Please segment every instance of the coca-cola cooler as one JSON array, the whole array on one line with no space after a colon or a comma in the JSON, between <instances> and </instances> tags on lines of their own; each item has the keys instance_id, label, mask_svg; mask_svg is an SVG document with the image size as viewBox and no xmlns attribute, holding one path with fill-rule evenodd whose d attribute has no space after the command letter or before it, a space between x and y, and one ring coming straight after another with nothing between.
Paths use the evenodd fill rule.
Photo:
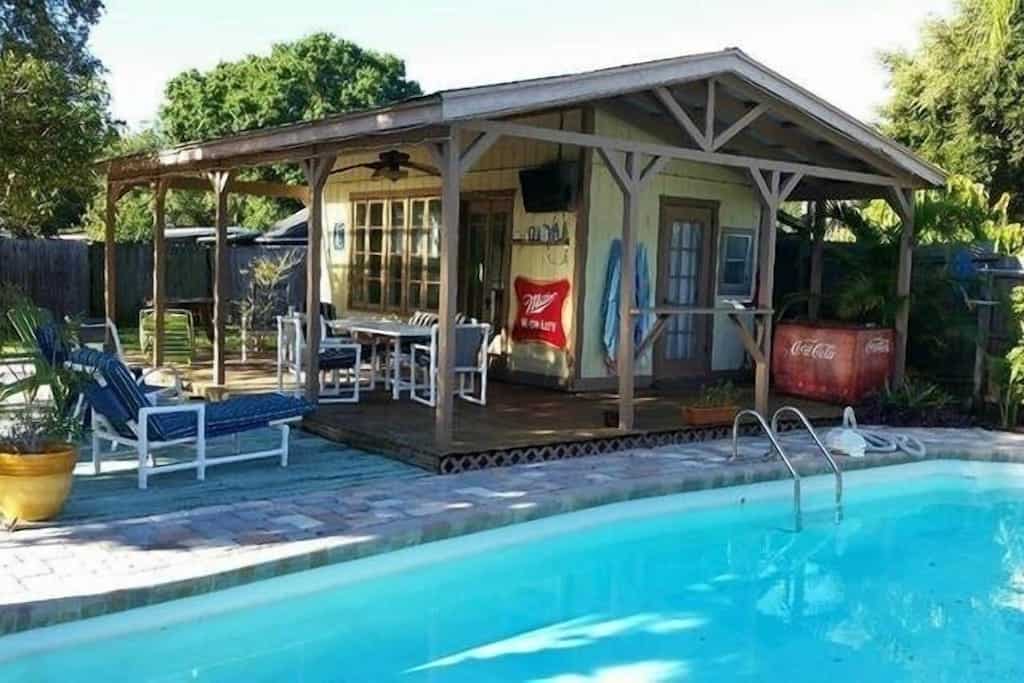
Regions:
<instances>
[{"instance_id":1,"label":"coca-cola cooler","mask_svg":"<svg viewBox=\"0 0 1024 683\"><path fill-rule=\"evenodd\" d=\"M772 363L772 375L775 392L836 403L855 404L883 388L890 377L893 359L894 333L893 329L836 324L780 323L776 328L773 340Z\"/></svg>"}]
</instances>

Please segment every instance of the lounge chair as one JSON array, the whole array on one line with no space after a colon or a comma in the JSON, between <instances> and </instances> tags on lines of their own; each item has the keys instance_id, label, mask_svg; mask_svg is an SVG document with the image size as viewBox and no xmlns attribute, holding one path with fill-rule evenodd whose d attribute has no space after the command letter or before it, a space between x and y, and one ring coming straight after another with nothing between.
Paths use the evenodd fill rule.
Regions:
<instances>
[{"instance_id":1,"label":"lounge chair","mask_svg":"<svg viewBox=\"0 0 1024 683\"><path fill-rule=\"evenodd\" d=\"M191 365L193 360L194 338L194 322L192 313L184 309L169 309L165 311L164 322L164 357L174 362ZM154 308L146 308L139 311L139 335L140 347L145 354L155 342L156 317Z\"/></svg>"},{"instance_id":2,"label":"lounge chair","mask_svg":"<svg viewBox=\"0 0 1024 683\"><path fill-rule=\"evenodd\" d=\"M192 402L170 405L153 405L139 387L127 367L114 355L81 347L71 352L68 361L71 366L90 373L92 380L85 383L84 392L93 409L92 444L94 471L100 474L103 454L102 442L135 448L138 460L138 487L145 490L150 475L183 470L195 469L199 480L204 480L207 466L278 456L281 466L287 466L290 425L315 409L312 404L302 399L274 393L242 396L217 403ZM280 431L281 440L279 448L207 458L207 439L272 427ZM157 466L151 454L157 449L186 444L194 444L195 456L193 460Z\"/></svg>"}]
</instances>

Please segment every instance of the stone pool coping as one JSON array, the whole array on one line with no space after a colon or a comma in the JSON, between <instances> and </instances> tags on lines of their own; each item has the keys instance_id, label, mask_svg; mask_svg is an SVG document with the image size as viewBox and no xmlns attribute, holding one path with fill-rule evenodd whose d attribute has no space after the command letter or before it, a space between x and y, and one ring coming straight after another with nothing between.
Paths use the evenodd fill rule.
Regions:
<instances>
[{"instance_id":1,"label":"stone pool coping","mask_svg":"<svg viewBox=\"0 0 1024 683\"><path fill-rule=\"evenodd\" d=\"M0 537L0 635L156 604L470 533L622 501L785 479L789 475L778 459L764 460L768 442L762 438L742 438L739 461L728 462L731 442L720 441L629 451L601 456L345 488L286 497L268 495L267 499L110 522L27 529ZM872 454L862 459L841 458L841 468L851 470L941 459L1024 463L1024 435L973 429L905 429L925 443L929 453L923 458L900 454ZM805 476L830 472L822 458L813 451L806 434L784 434L781 442Z\"/></svg>"}]
</instances>

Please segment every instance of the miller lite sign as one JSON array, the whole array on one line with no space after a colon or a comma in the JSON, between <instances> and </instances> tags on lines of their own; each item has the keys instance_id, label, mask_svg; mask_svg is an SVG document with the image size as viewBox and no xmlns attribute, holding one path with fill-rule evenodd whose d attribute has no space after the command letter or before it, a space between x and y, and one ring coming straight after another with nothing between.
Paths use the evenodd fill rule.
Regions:
<instances>
[{"instance_id":1,"label":"miller lite sign","mask_svg":"<svg viewBox=\"0 0 1024 683\"><path fill-rule=\"evenodd\" d=\"M512 331L512 339L518 342L538 342L563 350L568 343L563 324L563 308L571 287L567 279L549 282L536 281L521 277L517 277L514 282L517 305L516 316Z\"/></svg>"},{"instance_id":2,"label":"miller lite sign","mask_svg":"<svg viewBox=\"0 0 1024 683\"><path fill-rule=\"evenodd\" d=\"M855 404L884 387L891 370L894 345L894 332L890 329L833 324L782 323L777 326L773 345L772 372L776 392L833 402Z\"/></svg>"}]
</instances>

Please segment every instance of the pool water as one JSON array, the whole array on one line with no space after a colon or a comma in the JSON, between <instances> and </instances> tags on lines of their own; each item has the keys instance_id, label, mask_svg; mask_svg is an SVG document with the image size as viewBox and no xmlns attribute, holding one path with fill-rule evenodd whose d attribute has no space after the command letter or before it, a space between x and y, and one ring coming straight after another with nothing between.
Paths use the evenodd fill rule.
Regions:
<instances>
[{"instance_id":1,"label":"pool water","mask_svg":"<svg viewBox=\"0 0 1024 683\"><path fill-rule=\"evenodd\" d=\"M784 484L612 506L265 582L227 592L0 639L0 681L227 681L446 682L527 681L550 683L665 683L671 681L1024 681L1024 492L1021 468L973 466L971 475L912 467L888 468L901 474L849 476L844 522L834 524L828 479L809 485L804 532L793 534L789 490Z\"/></svg>"}]
</instances>

